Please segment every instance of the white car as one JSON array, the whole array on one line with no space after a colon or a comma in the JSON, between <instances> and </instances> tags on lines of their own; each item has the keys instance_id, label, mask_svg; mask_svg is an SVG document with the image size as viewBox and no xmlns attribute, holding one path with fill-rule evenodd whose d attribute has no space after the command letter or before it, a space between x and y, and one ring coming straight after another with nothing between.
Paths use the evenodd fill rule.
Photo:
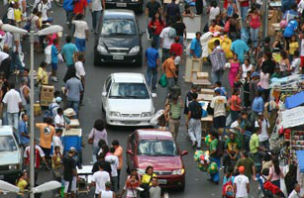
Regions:
<instances>
[{"instance_id":1,"label":"white car","mask_svg":"<svg viewBox=\"0 0 304 198\"><path fill-rule=\"evenodd\" d=\"M146 83L144 75L139 73L113 73L108 76L104 84L102 95L102 108L105 113L106 122L108 125L125 126L147 126L151 125L150 121L154 114L155 110L153 102L152 97L156 97L156 94L152 93L149 89Z\"/></svg>"}]
</instances>

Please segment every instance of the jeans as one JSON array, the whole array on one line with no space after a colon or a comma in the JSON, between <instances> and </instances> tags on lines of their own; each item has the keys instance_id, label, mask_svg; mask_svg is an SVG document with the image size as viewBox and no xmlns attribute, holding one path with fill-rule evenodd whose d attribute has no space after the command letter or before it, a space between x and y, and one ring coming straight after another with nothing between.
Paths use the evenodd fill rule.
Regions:
<instances>
[{"instance_id":1,"label":"jeans","mask_svg":"<svg viewBox=\"0 0 304 198\"><path fill-rule=\"evenodd\" d=\"M159 35L155 35L153 34L152 38L153 40L156 44L156 49L159 49L160 43L160 39Z\"/></svg>"},{"instance_id":2,"label":"jeans","mask_svg":"<svg viewBox=\"0 0 304 198\"><path fill-rule=\"evenodd\" d=\"M73 10L71 11L66 11L66 20L69 26L70 29L72 24L71 23L74 15Z\"/></svg>"},{"instance_id":3,"label":"jeans","mask_svg":"<svg viewBox=\"0 0 304 198\"><path fill-rule=\"evenodd\" d=\"M18 123L19 117L19 113L9 113L8 111L7 115L8 123L11 127L12 125L17 131L18 129Z\"/></svg>"},{"instance_id":4,"label":"jeans","mask_svg":"<svg viewBox=\"0 0 304 198\"><path fill-rule=\"evenodd\" d=\"M175 78L171 77L173 78L167 78L168 85L167 86L167 94L165 95L168 95L169 94L171 89L175 84Z\"/></svg>"},{"instance_id":5,"label":"jeans","mask_svg":"<svg viewBox=\"0 0 304 198\"><path fill-rule=\"evenodd\" d=\"M255 28L250 28L250 38L252 42L254 47L257 47L258 43L259 28L253 29Z\"/></svg>"},{"instance_id":6,"label":"jeans","mask_svg":"<svg viewBox=\"0 0 304 198\"><path fill-rule=\"evenodd\" d=\"M242 22L245 23L248 13L248 11L249 7L243 7L241 6L240 8L241 12Z\"/></svg>"},{"instance_id":7,"label":"jeans","mask_svg":"<svg viewBox=\"0 0 304 198\"><path fill-rule=\"evenodd\" d=\"M152 68L148 66L147 70L147 74L146 79L147 77L147 83L149 87L151 86L152 90L156 89L157 77L157 70L156 66L155 68ZM151 82L152 83L152 87L151 84Z\"/></svg>"},{"instance_id":8,"label":"jeans","mask_svg":"<svg viewBox=\"0 0 304 198\"><path fill-rule=\"evenodd\" d=\"M97 146L97 147L93 145L92 148L92 152L93 150L92 155L92 160L94 164L97 160L97 155L100 148Z\"/></svg>"},{"instance_id":9,"label":"jeans","mask_svg":"<svg viewBox=\"0 0 304 198\"><path fill-rule=\"evenodd\" d=\"M19 56L18 52L12 52L11 55L12 59L11 57L11 67L10 71L13 72L16 70L18 70L23 71L23 67Z\"/></svg>"},{"instance_id":10,"label":"jeans","mask_svg":"<svg viewBox=\"0 0 304 198\"><path fill-rule=\"evenodd\" d=\"M221 162L219 157L211 157L210 162L214 162L216 163L218 168L218 172L214 174L210 174L210 176L213 182L219 182L220 177L219 172L219 170L221 166Z\"/></svg>"},{"instance_id":11,"label":"jeans","mask_svg":"<svg viewBox=\"0 0 304 198\"><path fill-rule=\"evenodd\" d=\"M99 11L94 11L90 14L92 14L92 25L94 32L95 32L97 33L101 19L101 15L102 11L101 10Z\"/></svg>"},{"instance_id":12,"label":"jeans","mask_svg":"<svg viewBox=\"0 0 304 198\"><path fill-rule=\"evenodd\" d=\"M211 72L212 83L214 84L215 83L218 81L221 81L222 77L224 73L223 70L218 70L220 71Z\"/></svg>"},{"instance_id":13,"label":"jeans","mask_svg":"<svg viewBox=\"0 0 304 198\"><path fill-rule=\"evenodd\" d=\"M170 49L167 49L163 48L162 51L162 62L163 62L168 58L170 57Z\"/></svg>"},{"instance_id":14,"label":"jeans","mask_svg":"<svg viewBox=\"0 0 304 198\"><path fill-rule=\"evenodd\" d=\"M73 108L76 113L77 118L78 117L79 107L79 101L75 101L67 100L67 107L69 108Z\"/></svg>"},{"instance_id":15,"label":"jeans","mask_svg":"<svg viewBox=\"0 0 304 198\"><path fill-rule=\"evenodd\" d=\"M111 177L112 187L112 191L117 192L118 192L118 176L113 176L115 177Z\"/></svg>"},{"instance_id":16,"label":"jeans","mask_svg":"<svg viewBox=\"0 0 304 198\"><path fill-rule=\"evenodd\" d=\"M196 142L197 142L197 148L200 148L201 146L201 131L202 133L201 126L201 121L202 120L198 119L191 118L189 122L188 131L190 138L193 144Z\"/></svg>"}]
</instances>

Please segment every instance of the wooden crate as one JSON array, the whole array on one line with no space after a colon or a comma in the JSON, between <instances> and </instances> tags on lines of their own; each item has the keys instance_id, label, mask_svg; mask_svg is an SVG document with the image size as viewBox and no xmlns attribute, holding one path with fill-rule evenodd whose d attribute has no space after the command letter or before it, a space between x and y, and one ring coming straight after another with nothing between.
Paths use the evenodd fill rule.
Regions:
<instances>
[{"instance_id":1,"label":"wooden crate","mask_svg":"<svg viewBox=\"0 0 304 198\"><path fill-rule=\"evenodd\" d=\"M197 72L196 76L197 74L197 79L208 79L209 75L207 72Z\"/></svg>"}]
</instances>

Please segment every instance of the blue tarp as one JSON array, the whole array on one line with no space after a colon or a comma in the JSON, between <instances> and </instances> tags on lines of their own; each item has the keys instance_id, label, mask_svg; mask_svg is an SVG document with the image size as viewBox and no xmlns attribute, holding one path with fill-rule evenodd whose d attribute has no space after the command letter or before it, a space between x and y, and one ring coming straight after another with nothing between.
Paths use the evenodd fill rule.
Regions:
<instances>
[{"instance_id":1,"label":"blue tarp","mask_svg":"<svg viewBox=\"0 0 304 198\"><path fill-rule=\"evenodd\" d=\"M304 173L304 150L299 150L295 152L297 153L296 154L298 162L298 166L300 170L301 173Z\"/></svg>"},{"instance_id":2,"label":"blue tarp","mask_svg":"<svg viewBox=\"0 0 304 198\"><path fill-rule=\"evenodd\" d=\"M304 91L300 92L294 95L287 97L286 98L285 102L285 106L288 110L289 109L299 106L304 103Z\"/></svg>"}]
</instances>

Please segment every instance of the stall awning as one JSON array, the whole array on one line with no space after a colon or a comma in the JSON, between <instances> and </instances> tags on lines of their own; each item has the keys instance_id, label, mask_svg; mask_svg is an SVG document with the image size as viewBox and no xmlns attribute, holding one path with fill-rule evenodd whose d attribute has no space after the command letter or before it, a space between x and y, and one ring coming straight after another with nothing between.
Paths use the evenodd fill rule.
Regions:
<instances>
[{"instance_id":1,"label":"stall awning","mask_svg":"<svg viewBox=\"0 0 304 198\"><path fill-rule=\"evenodd\" d=\"M304 91L303 91L301 92L300 92L294 95L287 97L285 101L285 106L288 110L289 109L299 106L304 103Z\"/></svg>"},{"instance_id":2,"label":"stall awning","mask_svg":"<svg viewBox=\"0 0 304 198\"><path fill-rule=\"evenodd\" d=\"M304 173L304 150L299 150L295 152L297 153L296 154L298 162L298 166L300 170L301 173Z\"/></svg>"},{"instance_id":3,"label":"stall awning","mask_svg":"<svg viewBox=\"0 0 304 198\"><path fill-rule=\"evenodd\" d=\"M282 112L282 124L283 128L290 128L302 125L304 125L304 107L302 106L283 111Z\"/></svg>"}]
</instances>

